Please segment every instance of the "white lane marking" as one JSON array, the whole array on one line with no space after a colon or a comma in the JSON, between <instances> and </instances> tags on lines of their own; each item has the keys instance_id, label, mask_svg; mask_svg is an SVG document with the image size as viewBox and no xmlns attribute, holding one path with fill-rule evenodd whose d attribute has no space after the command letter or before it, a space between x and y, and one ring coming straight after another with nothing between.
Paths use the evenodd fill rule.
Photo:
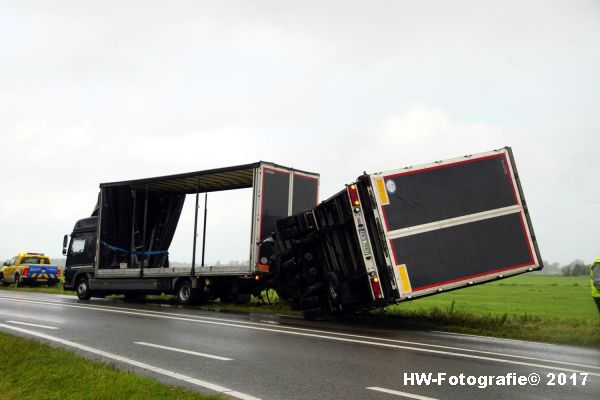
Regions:
<instances>
[{"instance_id":1,"label":"white lane marking","mask_svg":"<svg viewBox=\"0 0 600 400\"><path fill-rule=\"evenodd\" d=\"M22 325L41 328L55 330L61 329L57 327L56 327L38 324L29 323L17 321L8 320L5 322L9 323Z\"/></svg>"},{"instance_id":2,"label":"white lane marking","mask_svg":"<svg viewBox=\"0 0 600 400\"><path fill-rule=\"evenodd\" d=\"M501 341L516 342L527 343L527 341L518 339L503 338L497 337L492 337L488 336L471 334L452 332L433 330L429 332L455 336L475 337L473 338L491 339ZM579 364L575 364L573 365L577 365Z\"/></svg>"},{"instance_id":3,"label":"white lane marking","mask_svg":"<svg viewBox=\"0 0 600 400\"><path fill-rule=\"evenodd\" d=\"M101 356L101 357L110 359L137 367L176 379L234 397L244 400L260 400L260 399L246 394L229 389L219 385L204 381L158 367L107 352L74 342L45 334L13 326L0 323L0 327L16 331L62 344L66 346L74 348Z\"/></svg>"},{"instance_id":4,"label":"white lane marking","mask_svg":"<svg viewBox=\"0 0 600 400\"><path fill-rule=\"evenodd\" d=\"M264 320L260 320L259 322L268 324L273 325L280 325L280 323L276 321Z\"/></svg>"},{"instance_id":5,"label":"white lane marking","mask_svg":"<svg viewBox=\"0 0 600 400\"><path fill-rule=\"evenodd\" d=\"M377 387L366 387L366 389L381 392L410 398L420 400L438 400L434 398L418 395L389 389Z\"/></svg>"},{"instance_id":6,"label":"white lane marking","mask_svg":"<svg viewBox=\"0 0 600 400\"><path fill-rule=\"evenodd\" d=\"M429 344L427 343L385 338L336 332L321 330L278 325L278 328L293 330L304 332L321 333L346 337L351 337L370 340L376 340L394 343L400 343L435 348L498 356L553 363L578 367L596 369L600 370L600 366L596 366L532 357L503 353L441 345ZM150 310L142 310L126 307L115 307L99 305L80 306L79 308L83 308L115 310L131 310L140 312L142 316L144 311L148 316L161 315L172 316L174 314ZM253 322L231 319L219 318L193 315L180 313L176 315L180 317L191 318L199 320L222 321L229 322L234 321L241 324L263 326L263 324ZM79 306L66 303L60 302L53 302L56 304L65 305L73 307ZM479 336L484 338L506 340L513 340L511 339L498 338ZM48 302L43 303L33 300L23 300L34 303L47 304ZM22 299L14 299L1 297L2 298L14 301L22 300Z\"/></svg>"},{"instance_id":7,"label":"white lane marking","mask_svg":"<svg viewBox=\"0 0 600 400\"><path fill-rule=\"evenodd\" d=\"M275 314L276 316L281 317L287 318L304 319L300 316L293 315L279 314Z\"/></svg>"},{"instance_id":8,"label":"white lane marking","mask_svg":"<svg viewBox=\"0 0 600 400\"><path fill-rule=\"evenodd\" d=\"M133 342L139 345L151 347L183 353L197 356L209 358L224 361L231 361L234 359L214 355L203 353L182 349L155 344L144 342Z\"/></svg>"},{"instance_id":9,"label":"white lane marking","mask_svg":"<svg viewBox=\"0 0 600 400\"><path fill-rule=\"evenodd\" d=\"M47 302L40 302L32 300L12 299L0 296L0 299L36 303L47 305L52 305L95 310L109 312L132 315L139 315L167 319L233 327L260 331L280 333L284 334L324 339L350 343L355 343L381 347L407 350L465 358L490 361L501 363L529 366L546 369L569 372L581 372L600 377L600 373L596 373L587 371L558 367L550 365L537 364L505 359L444 351L415 347L405 346L339 337L322 335L300 332L288 331L279 329L222 322L216 321L173 316L169 315L157 315L162 313L156 313L152 314L135 311L126 311L122 309L113 307L107 307L87 306L64 304L55 304ZM597 369L599 367L585 366L588 368L593 368ZM556 363L561 363L554 361L550 361Z\"/></svg>"}]
</instances>

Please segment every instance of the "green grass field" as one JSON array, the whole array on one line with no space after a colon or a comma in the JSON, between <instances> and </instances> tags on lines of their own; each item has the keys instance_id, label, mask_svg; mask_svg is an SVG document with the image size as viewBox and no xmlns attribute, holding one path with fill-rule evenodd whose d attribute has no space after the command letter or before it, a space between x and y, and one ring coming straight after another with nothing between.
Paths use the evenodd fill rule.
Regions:
<instances>
[{"instance_id":1,"label":"green grass field","mask_svg":"<svg viewBox=\"0 0 600 400\"><path fill-rule=\"evenodd\" d=\"M69 351L47 345L42 343L13 336L0 332L0 399L7 400L17 399L21 400L54 399L68 400L91 399L128 399L147 400L152 399L193 400L224 399L224 396L209 396L157 382L153 379L117 369L110 364L85 359Z\"/></svg>"},{"instance_id":2,"label":"green grass field","mask_svg":"<svg viewBox=\"0 0 600 400\"><path fill-rule=\"evenodd\" d=\"M436 307L447 308L454 302L454 310L479 315L483 314L500 315L527 315L546 318L579 319L598 322L599 315L590 293L590 279L586 277L570 277L535 275L523 275L425 298L388 307L388 311L422 311Z\"/></svg>"},{"instance_id":3,"label":"green grass field","mask_svg":"<svg viewBox=\"0 0 600 400\"><path fill-rule=\"evenodd\" d=\"M53 287L42 286L28 287L28 286L16 288L13 286L0 286L0 289L10 291L21 291L38 292L54 294L58 294L75 295L75 292L71 291L64 291L61 283Z\"/></svg>"},{"instance_id":4,"label":"green grass field","mask_svg":"<svg viewBox=\"0 0 600 400\"><path fill-rule=\"evenodd\" d=\"M391 306L381 310L372 310L371 315L392 324L399 326L441 330L539 341L600 347L600 317L590 293L590 281L588 277L568 277L535 275L529 274L458 290Z\"/></svg>"}]
</instances>

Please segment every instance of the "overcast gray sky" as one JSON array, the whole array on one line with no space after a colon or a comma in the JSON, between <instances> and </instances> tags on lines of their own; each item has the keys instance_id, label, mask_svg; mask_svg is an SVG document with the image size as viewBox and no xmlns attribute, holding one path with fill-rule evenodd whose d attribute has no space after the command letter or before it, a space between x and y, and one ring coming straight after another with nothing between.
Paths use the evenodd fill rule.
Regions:
<instances>
[{"instance_id":1,"label":"overcast gray sky","mask_svg":"<svg viewBox=\"0 0 600 400\"><path fill-rule=\"evenodd\" d=\"M566 263L578 257L589 263L600 250L600 5L598 1L276 1L18 1L0 1L0 257L8 258L19 250L42 251L58 257L64 232L69 233L76 219L90 215L101 182L168 174L266 160L321 173L321 200L330 195L364 171L377 172L512 145L544 260ZM215 250L231 228L226 211L210 214ZM185 239L173 249L173 259L191 259ZM232 234L243 244L248 234L244 224ZM232 202L246 218L242 192ZM185 237L191 228L183 226Z\"/></svg>"}]
</instances>

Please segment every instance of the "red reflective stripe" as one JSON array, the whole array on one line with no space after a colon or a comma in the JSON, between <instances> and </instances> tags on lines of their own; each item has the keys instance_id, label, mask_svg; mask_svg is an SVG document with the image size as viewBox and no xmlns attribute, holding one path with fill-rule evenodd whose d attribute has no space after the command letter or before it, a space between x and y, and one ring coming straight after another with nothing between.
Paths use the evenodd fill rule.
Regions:
<instances>
[{"instance_id":1,"label":"red reflective stripe","mask_svg":"<svg viewBox=\"0 0 600 400\"><path fill-rule=\"evenodd\" d=\"M534 266L536 264L532 262L527 262L529 263L524 263L507 267L501 268L480 273L462 277L446 281L424 286L413 288L413 293L419 291L448 284L480 277L488 275L491 275L502 272L521 268L526 267ZM493 277L489 280L494 279Z\"/></svg>"}]
</instances>

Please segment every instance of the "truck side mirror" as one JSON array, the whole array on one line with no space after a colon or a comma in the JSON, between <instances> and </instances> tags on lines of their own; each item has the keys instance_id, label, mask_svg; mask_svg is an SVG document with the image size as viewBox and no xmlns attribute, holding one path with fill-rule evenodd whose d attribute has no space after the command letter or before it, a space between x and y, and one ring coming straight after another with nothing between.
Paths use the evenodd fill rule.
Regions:
<instances>
[{"instance_id":1,"label":"truck side mirror","mask_svg":"<svg viewBox=\"0 0 600 400\"><path fill-rule=\"evenodd\" d=\"M63 247L62 254L65 255L67 254L67 250L68 238L69 235L64 235L63 240Z\"/></svg>"},{"instance_id":2,"label":"truck side mirror","mask_svg":"<svg viewBox=\"0 0 600 400\"><path fill-rule=\"evenodd\" d=\"M3 264L3 266L8 266L9 264L9 262L8 261L4 261Z\"/></svg>"}]
</instances>

